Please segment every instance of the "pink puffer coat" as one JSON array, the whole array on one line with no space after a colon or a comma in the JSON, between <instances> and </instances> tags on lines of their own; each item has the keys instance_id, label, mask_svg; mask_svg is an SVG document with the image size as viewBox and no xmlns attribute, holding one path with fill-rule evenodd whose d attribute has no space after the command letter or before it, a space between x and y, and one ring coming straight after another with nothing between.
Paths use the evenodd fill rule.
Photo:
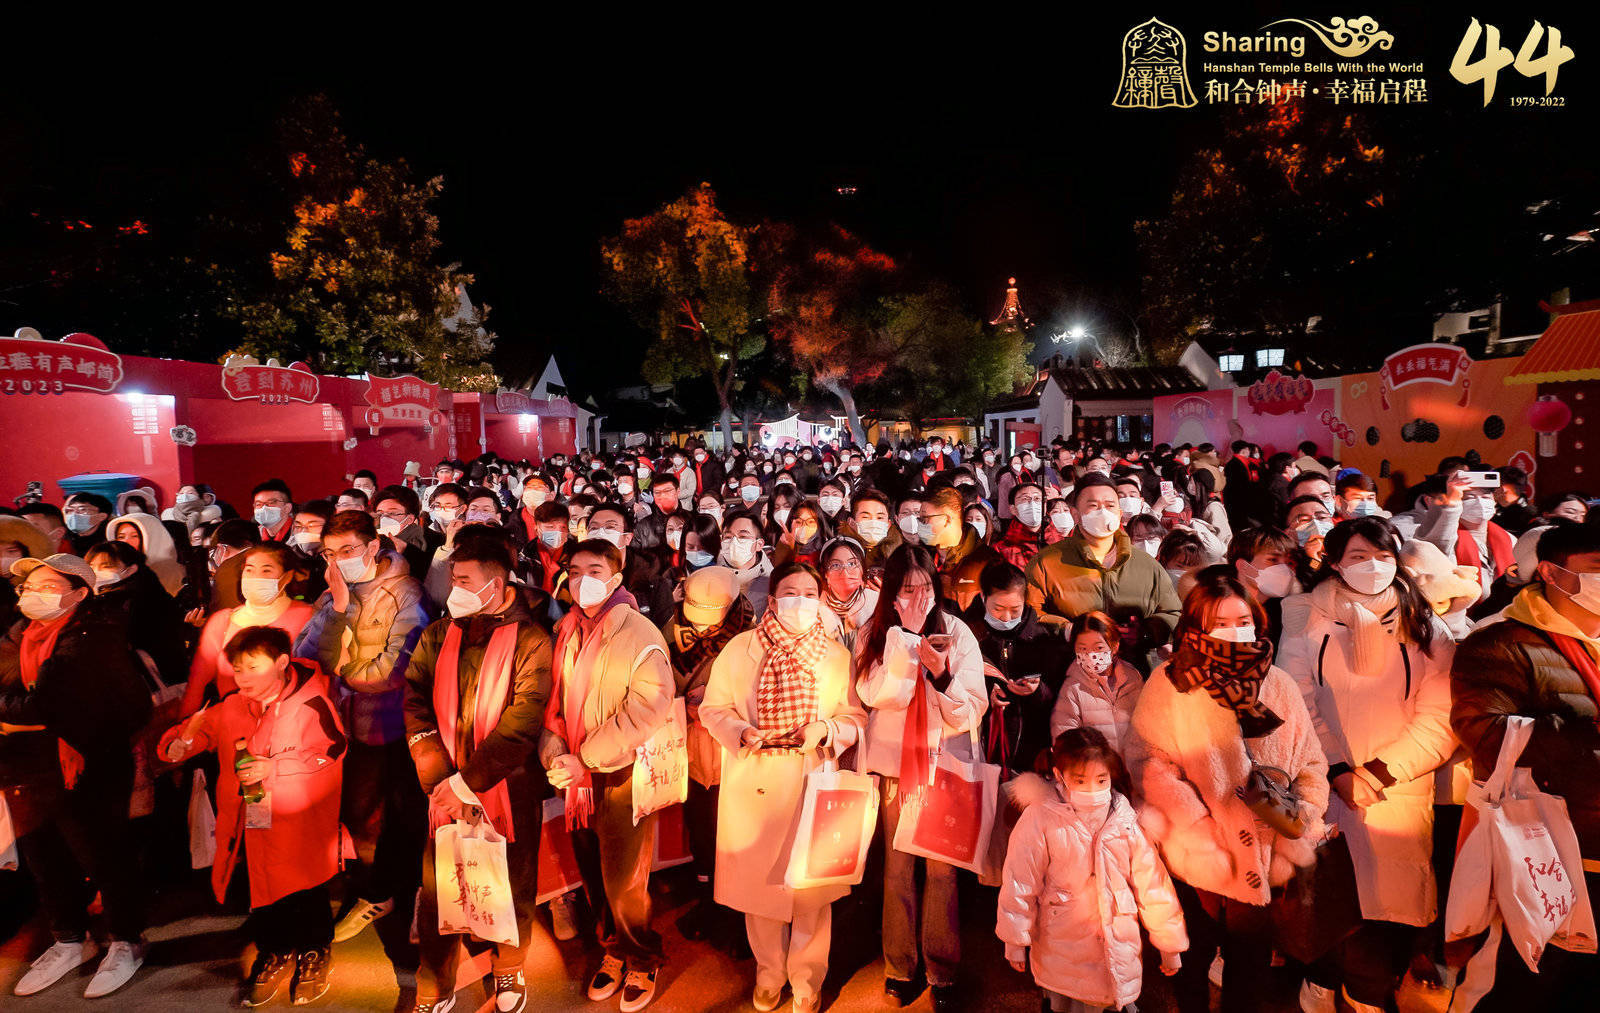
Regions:
<instances>
[{"instance_id":1,"label":"pink puffer coat","mask_svg":"<svg viewBox=\"0 0 1600 1013\"><path fill-rule=\"evenodd\" d=\"M1121 1008L1136 1001L1141 991L1142 969L1139 923L1142 919L1156 948L1164 953L1180 953L1189 947L1180 905L1158 853L1141 832L1133 807L1119 794L1114 794L1109 814L1097 832L1057 793L1025 810L1011 836L998 906L996 933L1006 945L1007 960L1021 960L1024 948L1031 948L1030 963L1037 984L1093 1007Z\"/></svg>"}]
</instances>

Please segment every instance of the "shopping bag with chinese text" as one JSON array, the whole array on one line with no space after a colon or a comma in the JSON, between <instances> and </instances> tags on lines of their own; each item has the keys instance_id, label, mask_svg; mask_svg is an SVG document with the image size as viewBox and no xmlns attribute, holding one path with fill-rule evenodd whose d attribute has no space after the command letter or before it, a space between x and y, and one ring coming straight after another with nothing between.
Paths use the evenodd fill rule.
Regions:
<instances>
[{"instance_id":1,"label":"shopping bag with chinese text","mask_svg":"<svg viewBox=\"0 0 1600 1013\"><path fill-rule=\"evenodd\" d=\"M918 790L902 781L898 789L903 792L902 808L892 847L897 850L946 863L982 874L996 811L1000 767L978 761L963 761L942 750L937 760L933 783ZM972 756L980 756L976 732L972 732Z\"/></svg>"},{"instance_id":2,"label":"shopping bag with chinese text","mask_svg":"<svg viewBox=\"0 0 1600 1013\"><path fill-rule=\"evenodd\" d=\"M192 869L208 868L214 864L216 852L215 813L206 790L207 782L204 770L196 768L193 774L188 809L188 821Z\"/></svg>"},{"instance_id":3,"label":"shopping bag with chinese text","mask_svg":"<svg viewBox=\"0 0 1600 1013\"><path fill-rule=\"evenodd\" d=\"M438 917L438 931L442 934L466 934L479 939L515 946L519 944L512 889L509 879L505 838L496 832L489 821L483 820L475 824L459 821L441 826L435 833L435 865Z\"/></svg>"},{"instance_id":4,"label":"shopping bag with chinese text","mask_svg":"<svg viewBox=\"0 0 1600 1013\"><path fill-rule=\"evenodd\" d=\"M833 885L857 885L862 881L867 853L875 829L879 797L876 777L855 771L842 771L831 761L807 775L804 798L784 882L790 890Z\"/></svg>"},{"instance_id":5,"label":"shopping bag with chinese text","mask_svg":"<svg viewBox=\"0 0 1600 1013\"><path fill-rule=\"evenodd\" d=\"M667 723L637 749L632 772L633 822L635 826L646 816L668 806L681 803L687 799L689 783L686 705L682 696L674 699Z\"/></svg>"}]
</instances>

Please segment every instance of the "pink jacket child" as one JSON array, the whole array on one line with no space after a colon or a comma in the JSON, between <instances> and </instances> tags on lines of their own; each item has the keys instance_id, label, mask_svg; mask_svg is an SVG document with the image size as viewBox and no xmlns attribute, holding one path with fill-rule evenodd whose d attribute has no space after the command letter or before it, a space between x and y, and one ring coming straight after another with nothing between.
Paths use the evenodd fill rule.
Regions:
<instances>
[{"instance_id":1,"label":"pink jacket child","mask_svg":"<svg viewBox=\"0 0 1600 1013\"><path fill-rule=\"evenodd\" d=\"M328 692L327 679L311 663L289 661L285 688L264 707L240 690L229 693L202 714L191 732L186 721L169 730L161 740L160 755L175 760L214 748L219 754L220 778L217 786L216 857L212 870L213 891L221 902L245 843L252 909L262 908L286 896L324 884L339 872L341 861L340 800L346 737ZM250 755L270 760L270 770L263 782L271 819L257 818L247 828L247 810L234 764L235 742L244 738ZM187 733L190 745L178 757L168 748Z\"/></svg>"},{"instance_id":2,"label":"pink jacket child","mask_svg":"<svg viewBox=\"0 0 1600 1013\"><path fill-rule=\"evenodd\" d=\"M1079 812L1058 788L1023 813L1010 838L998 904L996 932L1014 965L1027 959L1039 987L1094 1008L1120 1009L1138 1000L1142 981L1140 921L1144 922L1154 946L1169 960L1189 947L1183 916L1172 882L1156 850L1140 830L1134 809L1123 795L1113 792L1110 804L1095 817Z\"/></svg>"}]
</instances>

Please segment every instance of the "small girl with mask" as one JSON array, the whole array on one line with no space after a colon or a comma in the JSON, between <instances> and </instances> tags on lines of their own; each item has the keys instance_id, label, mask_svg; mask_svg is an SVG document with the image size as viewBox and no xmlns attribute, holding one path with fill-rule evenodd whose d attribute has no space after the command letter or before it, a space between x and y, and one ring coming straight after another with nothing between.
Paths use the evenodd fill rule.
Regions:
<instances>
[{"instance_id":1,"label":"small girl with mask","mask_svg":"<svg viewBox=\"0 0 1600 1013\"><path fill-rule=\"evenodd\" d=\"M1005 946L1007 960L1019 973L1031 970L1052 1011L1077 1013L1129 1007L1140 996L1142 980L1141 920L1161 958L1162 974L1175 974L1189 945L1180 903L1157 850L1143 834L1128 796L1128 777L1120 758L1101 733L1092 728L1074 728L1060 734L1051 749L1053 792L1025 811L1011 834L998 903L996 933Z\"/></svg>"},{"instance_id":2,"label":"small girl with mask","mask_svg":"<svg viewBox=\"0 0 1600 1013\"><path fill-rule=\"evenodd\" d=\"M1076 617L1067 636L1075 658L1067 669L1064 682L1055 702L1050 719L1050 733L1053 739L1070 729L1082 727L1092 729L1104 737L1114 749L1126 748L1133 712L1143 685L1143 677L1135 667L1118 656L1121 640L1118 628L1110 616L1100 611L1092 611Z\"/></svg>"}]
</instances>

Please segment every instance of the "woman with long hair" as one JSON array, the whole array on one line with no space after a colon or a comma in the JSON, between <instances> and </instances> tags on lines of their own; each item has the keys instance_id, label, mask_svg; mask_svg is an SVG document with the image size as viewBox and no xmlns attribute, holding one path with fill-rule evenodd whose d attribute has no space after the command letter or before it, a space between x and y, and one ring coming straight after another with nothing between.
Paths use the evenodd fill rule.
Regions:
<instances>
[{"instance_id":1,"label":"woman with long hair","mask_svg":"<svg viewBox=\"0 0 1600 1013\"><path fill-rule=\"evenodd\" d=\"M832 536L832 523L815 500L807 499L799 502L793 507L784 533L780 536L774 552L774 566L781 566L789 562L801 562L816 568L820 561L821 549Z\"/></svg>"},{"instance_id":2,"label":"woman with long hair","mask_svg":"<svg viewBox=\"0 0 1600 1013\"><path fill-rule=\"evenodd\" d=\"M987 704L981 655L976 639L963 621L938 606L939 578L931 551L918 545L903 545L888 558L877 608L856 642L857 689L868 710L865 768L883 776L882 821L885 842L883 940L886 969L885 997L894 1005L907 1006L921 993L915 981L920 955L938 1012L953 1010L960 955L956 867L895 850L892 844L906 798L920 796L932 781L937 755L944 749L965 760L979 759L973 744ZM925 867L925 880L918 886L918 866Z\"/></svg>"},{"instance_id":3,"label":"woman with long hair","mask_svg":"<svg viewBox=\"0 0 1600 1013\"><path fill-rule=\"evenodd\" d=\"M1219 947L1224 958L1222 1011L1254 1011L1264 1007L1273 936L1268 910L1272 890L1287 883L1296 868L1311 866L1322 831L1328 795L1326 763L1303 698L1288 674L1272 664L1273 645L1259 635L1267 620L1230 565L1199 569L1176 627L1174 655L1151 674L1134 709L1128 758L1135 785L1142 794L1141 823L1159 845L1177 885L1191 939L1190 951L1173 982L1180 1013L1205 1013L1210 1009L1208 970ZM1287 820L1267 824L1247 801L1252 778L1275 776L1261 767L1283 771L1293 803Z\"/></svg>"},{"instance_id":4,"label":"woman with long hair","mask_svg":"<svg viewBox=\"0 0 1600 1013\"><path fill-rule=\"evenodd\" d=\"M1326 537L1324 558L1306 593L1286 599L1279 664L1297 681L1328 762L1333 796L1328 814L1349 843L1363 920L1359 928L1308 970L1301 994L1302 1009L1332 1013L1342 986L1344 1002L1358 1013L1390 1007L1418 929L1434 921L1439 903L1433 867L1434 771L1449 759L1456 745L1450 726L1450 670L1455 648L1448 631L1400 563L1401 541L1386 519L1370 516L1341 521Z\"/></svg>"}]
</instances>

